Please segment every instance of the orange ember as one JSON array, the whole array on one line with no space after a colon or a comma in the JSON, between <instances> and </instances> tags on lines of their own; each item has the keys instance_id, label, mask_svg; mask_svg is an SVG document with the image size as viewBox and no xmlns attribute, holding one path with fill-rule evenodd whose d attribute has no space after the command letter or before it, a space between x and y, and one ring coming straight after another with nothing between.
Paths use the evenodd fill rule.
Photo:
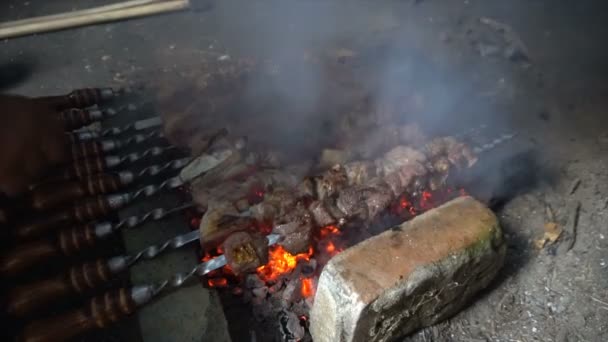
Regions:
<instances>
[{"instance_id":1,"label":"orange ember","mask_svg":"<svg viewBox=\"0 0 608 342\"><path fill-rule=\"evenodd\" d=\"M330 241L327 246L326 249L327 252L331 254L332 253L336 250L336 248L334 244Z\"/></svg>"},{"instance_id":2,"label":"orange ember","mask_svg":"<svg viewBox=\"0 0 608 342\"><path fill-rule=\"evenodd\" d=\"M313 279L309 278L302 278L301 281L302 286L301 287L301 293L304 298L306 298L310 297L314 295L314 288Z\"/></svg>"},{"instance_id":3,"label":"orange ember","mask_svg":"<svg viewBox=\"0 0 608 342\"><path fill-rule=\"evenodd\" d=\"M226 278L209 278L207 282L210 288L211 287L226 287L228 284L228 282Z\"/></svg>"},{"instance_id":4,"label":"orange ember","mask_svg":"<svg viewBox=\"0 0 608 342\"><path fill-rule=\"evenodd\" d=\"M322 239L330 235L339 235L340 233L340 231L338 227L334 225L330 225L323 227L320 231L320 236Z\"/></svg>"},{"instance_id":5,"label":"orange ember","mask_svg":"<svg viewBox=\"0 0 608 342\"><path fill-rule=\"evenodd\" d=\"M313 253L312 246L307 253L301 253L294 256L288 252L281 246L277 245L270 248L269 251L269 260L267 264L257 268L257 272L259 276L263 281L268 282L275 281L280 276L290 272L295 269L299 260L309 260Z\"/></svg>"},{"instance_id":6,"label":"orange ember","mask_svg":"<svg viewBox=\"0 0 608 342\"><path fill-rule=\"evenodd\" d=\"M433 207L432 198L433 197L430 191L423 191L422 194L420 201L420 207L424 209L429 209Z\"/></svg>"}]
</instances>

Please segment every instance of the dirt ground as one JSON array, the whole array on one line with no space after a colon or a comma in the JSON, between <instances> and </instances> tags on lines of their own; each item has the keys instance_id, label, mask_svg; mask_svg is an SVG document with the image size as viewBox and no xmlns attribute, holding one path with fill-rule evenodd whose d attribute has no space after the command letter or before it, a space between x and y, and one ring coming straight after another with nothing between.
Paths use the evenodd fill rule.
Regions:
<instances>
[{"instance_id":1,"label":"dirt ground","mask_svg":"<svg viewBox=\"0 0 608 342\"><path fill-rule=\"evenodd\" d=\"M421 119L439 131L461 130L484 122L490 132L517 131L519 142L537 151L540 167L536 172L540 181L531 189L513 198L498 210L509 246L506 265L497 281L469 307L449 321L419 332L404 341L608 341L608 136L608 48L604 45L608 32L608 5L603 1L556 2L547 0L353 1L224 1L194 1L195 11L0 41L0 64L1 86L7 91L29 95L53 94L84 86L155 88L164 77L185 78L207 60L244 57L273 58L278 46L317 48L321 53L334 49L355 50L361 45L368 47L381 42L400 47L416 70L424 70L411 79L410 90L420 86L429 114ZM70 1L3 1L0 21L74 8ZM555 222L563 231L556 242L539 249L534 242L543 235L546 222ZM507 26L493 27L481 18L490 18ZM78 3L78 8L105 2L91 0ZM517 53L509 54L513 45Z\"/></svg>"}]
</instances>

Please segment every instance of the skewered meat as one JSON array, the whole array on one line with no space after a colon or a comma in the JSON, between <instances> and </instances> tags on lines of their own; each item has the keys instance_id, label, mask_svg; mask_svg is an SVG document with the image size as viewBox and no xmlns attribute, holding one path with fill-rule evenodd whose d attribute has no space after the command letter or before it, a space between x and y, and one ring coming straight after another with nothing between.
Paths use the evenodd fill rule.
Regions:
<instances>
[{"instance_id":1,"label":"skewered meat","mask_svg":"<svg viewBox=\"0 0 608 342\"><path fill-rule=\"evenodd\" d=\"M451 164L460 167L471 167L477 162L477 158L470 148L465 144L456 140L454 137L441 137L440 138L436 138L427 143L425 147L430 157L434 158L442 155L448 158Z\"/></svg>"},{"instance_id":2,"label":"skewered meat","mask_svg":"<svg viewBox=\"0 0 608 342\"><path fill-rule=\"evenodd\" d=\"M311 243L313 228L312 222L309 219L304 222L299 222L302 220L295 220L285 224L276 225L272 231L283 236L281 244L285 250L294 255L305 252L309 247Z\"/></svg>"},{"instance_id":3,"label":"skewered meat","mask_svg":"<svg viewBox=\"0 0 608 342\"><path fill-rule=\"evenodd\" d=\"M291 208L289 200L293 199L292 192L283 191L280 189L295 188L307 165L287 167L290 172L286 172L273 169L261 170L251 175L243 182L232 180L219 183L212 187L194 187L191 193L196 204L207 209L201 221L199 228L201 235L201 241L206 240L209 236L217 234L220 230L227 229L227 226L222 224L226 216L237 217L245 210L250 209L250 215L262 223L268 218L273 218L279 215L284 216ZM249 207L254 201L251 196L261 197L264 193L266 205ZM284 211L276 212L276 208L284 208ZM252 194L252 190L260 193ZM282 202L283 207L279 206Z\"/></svg>"},{"instance_id":4,"label":"skewered meat","mask_svg":"<svg viewBox=\"0 0 608 342\"><path fill-rule=\"evenodd\" d=\"M268 261L268 242L266 238L260 234L243 232L237 232L230 235L223 243L224 254L229 265L235 274L240 274L253 271L258 267L267 263Z\"/></svg>"},{"instance_id":5,"label":"skewered meat","mask_svg":"<svg viewBox=\"0 0 608 342\"><path fill-rule=\"evenodd\" d=\"M416 149L406 146L398 146L385 153L382 158L371 161L358 161L335 166L319 175L307 178L298 184L294 178L263 182L265 191L261 202L250 207L248 213L253 220L275 227L274 232L283 235L285 249L293 254L304 252L310 244L314 227L322 227L330 225L342 225L348 220L355 219L362 222L371 222L403 193L416 191L421 187L441 185L453 164L462 162L467 156L465 145L457 142L453 139L435 140L425 148L427 155ZM213 221L216 226L211 231L215 233L221 229L222 216L240 215L233 204L224 200L224 204L209 209L201 223L201 227ZM248 184L264 173L254 175L241 184ZM227 184L223 183L220 191L226 192ZM203 237L206 229L202 229Z\"/></svg>"}]
</instances>

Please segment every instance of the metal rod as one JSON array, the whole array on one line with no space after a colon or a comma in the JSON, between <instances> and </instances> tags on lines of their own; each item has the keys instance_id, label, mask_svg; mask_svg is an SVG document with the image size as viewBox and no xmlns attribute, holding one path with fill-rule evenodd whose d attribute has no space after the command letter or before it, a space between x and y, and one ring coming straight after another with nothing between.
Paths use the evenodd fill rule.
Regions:
<instances>
[{"instance_id":1,"label":"metal rod","mask_svg":"<svg viewBox=\"0 0 608 342\"><path fill-rule=\"evenodd\" d=\"M153 298L167 291L178 289L185 285L193 276L203 276L214 270L218 269L226 265L227 261L225 255L221 255L217 257L202 263L198 265L188 272L184 273L177 273L170 277L170 278L163 281L154 286L150 297L149 299ZM271 246L281 241L282 236L278 234L271 234L266 236L268 240L268 246ZM145 286L148 290L151 288Z\"/></svg>"},{"instance_id":2,"label":"metal rod","mask_svg":"<svg viewBox=\"0 0 608 342\"><path fill-rule=\"evenodd\" d=\"M173 214L195 206L195 204L191 202L183 204L170 209L166 209L161 207L153 209L141 215L132 215L116 222L111 222L109 221L96 223L94 231L96 236L100 238L103 238L120 230L125 229L132 229L151 221L158 221L163 219L168 216Z\"/></svg>"}]
</instances>

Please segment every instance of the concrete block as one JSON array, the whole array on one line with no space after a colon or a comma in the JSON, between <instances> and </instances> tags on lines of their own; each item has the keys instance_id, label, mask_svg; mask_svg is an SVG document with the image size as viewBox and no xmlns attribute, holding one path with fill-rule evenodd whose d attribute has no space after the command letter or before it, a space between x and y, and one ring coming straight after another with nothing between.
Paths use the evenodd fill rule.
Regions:
<instances>
[{"instance_id":1,"label":"concrete block","mask_svg":"<svg viewBox=\"0 0 608 342\"><path fill-rule=\"evenodd\" d=\"M481 203L469 197L460 197L427 212L403 224L351 247L335 257L328 263L321 274L311 315L310 329L314 342L359 341L390 341L424 327L434 324L455 314L480 290L489 284L503 264L506 248L496 216Z\"/></svg>"}]
</instances>

